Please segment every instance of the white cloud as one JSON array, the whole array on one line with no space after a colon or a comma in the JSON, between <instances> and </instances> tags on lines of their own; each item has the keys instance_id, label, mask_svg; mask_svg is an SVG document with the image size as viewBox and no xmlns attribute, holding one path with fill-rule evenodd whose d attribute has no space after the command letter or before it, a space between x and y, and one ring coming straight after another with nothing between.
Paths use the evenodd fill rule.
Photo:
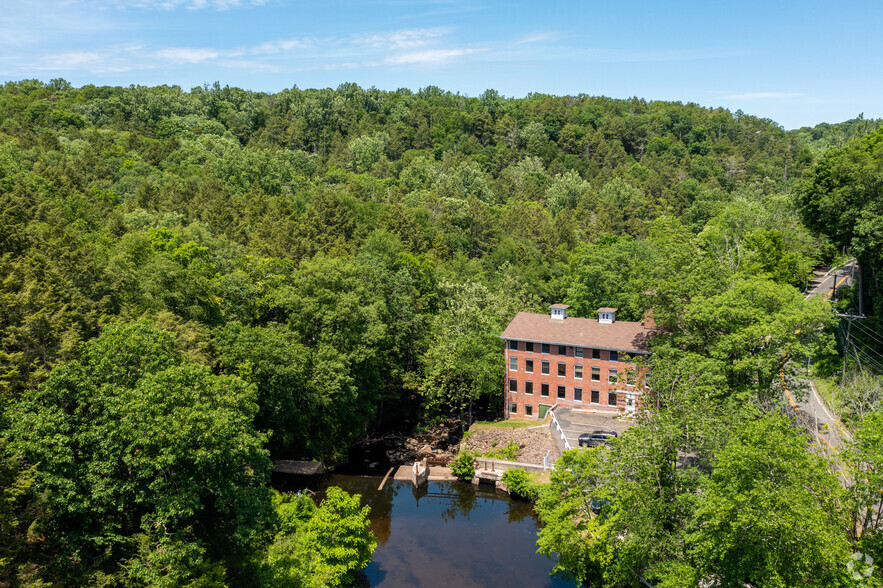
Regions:
<instances>
[{"instance_id":1,"label":"white cloud","mask_svg":"<svg viewBox=\"0 0 883 588\"><path fill-rule=\"evenodd\" d=\"M162 68L196 66L204 68L241 69L274 73L314 70L342 70L413 66L441 67L469 55L489 51L505 51L507 47L469 47L445 46L451 30L441 27L420 29L403 29L363 35L285 38L236 47L145 46L120 43L85 49L75 48L32 53L29 60L9 66L24 71L70 71L100 73L131 71L147 71ZM188 0L191 5L195 2L217 4L223 0ZM184 0L165 0L184 6Z\"/></svg>"},{"instance_id":2,"label":"white cloud","mask_svg":"<svg viewBox=\"0 0 883 588\"><path fill-rule=\"evenodd\" d=\"M289 40L272 41L263 43L257 46L247 50L248 54L255 55L274 54L287 52L296 49L301 49L308 50L317 48L317 41L310 39L287 39Z\"/></svg>"},{"instance_id":3,"label":"white cloud","mask_svg":"<svg viewBox=\"0 0 883 588\"><path fill-rule=\"evenodd\" d=\"M535 33L520 38L515 41L516 44L525 44L549 42L558 40L559 36L557 33L551 32L546 32L544 33Z\"/></svg>"},{"instance_id":4,"label":"white cloud","mask_svg":"<svg viewBox=\"0 0 883 588\"><path fill-rule=\"evenodd\" d=\"M398 65L422 64L433 65L438 65L449 61L457 57L484 51L481 49L437 49L433 50L418 51L399 54L386 59L386 63Z\"/></svg>"},{"instance_id":5,"label":"white cloud","mask_svg":"<svg viewBox=\"0 0 883 588\"><path fill-rule=\"evenodd\" d=\"M376 48L403 49L411 49L424 46L432 40L437 39L448 33L449 29L442 27L434 27L436 28L412 29L398 30L390 33L363 35L356 35L352 40L353 44Z\"/></svg>"},{"instance_id":6,"label":"white cloud","mask_svg":"<svg viewBox=\"0 0 883 588\"><path fill-rule=\"evenodd\" d=\"M784 99L802 96L802 93L782 92L755 92L753 93L744 93L725 96L726 99L751 101L751 100L762 99Z\"/></svg>"},{"instance_id":7,"label":"white cloud","mask_svg":"<svg viewBox=\"0 0 883 588\"><path fill-rule=\"evenodd\" d=\"M124 8L136 8L152 10L173 10L181 8L189 10L199 10L209 8L220 10L225 10L244 7L265 5L267 0L112 0L113 5Z\"/></svg>"},{"instance_id":8,"label":"white cloud","mask_svg":"<svg viewBox=\"0 0 883 588\"><path fill-rule=\"evenodd\" d=\"M116 73L142 69L143 63L140 58L143 53L143 48L138 45L128 45L126 46L117 46L89 51L78 50L62 51L46 54L39 58L30 67L36 70L65 71L85 71L99 73Z\"/></svg>"},{"instance_id":9,"label":"white cloud","mask_svg":"<svg viewBox=\"0 0 883 588\"><path fill-rule=\"evenodd\" d=\"M160 61L173 64L190 64L201 63L216 59L222 55L222 52L214 49L198 48L165 48L157 51L153 53L153 57Z\"/></svg>"}]
</instances>

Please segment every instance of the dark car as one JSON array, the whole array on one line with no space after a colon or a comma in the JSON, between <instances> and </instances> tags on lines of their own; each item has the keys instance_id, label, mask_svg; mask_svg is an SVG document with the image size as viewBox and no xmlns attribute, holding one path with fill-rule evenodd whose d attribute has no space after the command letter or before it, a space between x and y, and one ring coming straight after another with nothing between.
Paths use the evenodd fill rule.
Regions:
<instances>
[{"instance_id":1,"label":"dark car","mask_svg":"<svg viewBox=\"0 0 883 588\"><path fill-rule=\"evenodd\" d=\"M590 433L584 433L580 435L578 439L580 447L594 447L607 445L609 439L618 437L618 433L614 431L597 430Z\"/></svg>"}]
</instances>

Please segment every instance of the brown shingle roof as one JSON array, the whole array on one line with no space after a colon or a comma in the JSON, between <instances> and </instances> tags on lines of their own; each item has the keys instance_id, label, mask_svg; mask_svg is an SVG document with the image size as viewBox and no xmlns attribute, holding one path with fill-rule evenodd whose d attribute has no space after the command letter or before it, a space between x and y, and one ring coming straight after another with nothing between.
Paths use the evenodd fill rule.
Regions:
<instances>
[{"instance_id":1,"label":"brown shingle roof","mask_svg":"<svg viewBox=\"0 0 883 588\"><path fill-rule=\"evenodd\" d=\"M519 312L501 335L502 339L520 340L585 347L589 347L648 353L647 342L654 330L644 328L640 322L618 321L611 324L601 324L595 319L589 319L569 317L563 320L550 318L549 315Z\"/></svg>"}]
</instances>

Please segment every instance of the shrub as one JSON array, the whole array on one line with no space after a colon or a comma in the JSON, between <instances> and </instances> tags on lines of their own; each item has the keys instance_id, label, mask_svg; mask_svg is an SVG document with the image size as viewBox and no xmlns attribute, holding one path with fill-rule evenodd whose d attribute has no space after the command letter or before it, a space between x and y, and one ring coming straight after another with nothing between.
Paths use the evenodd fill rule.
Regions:
<instances>
[{"instance_id":1,"label":"shrub","mask_svg":"<svg viewBox=\"0 0 883 588\"><path fill-rule=\"evenodd\" d=\"M510 440L505 447L493 449L485 454L485 457L511 461L515 461L521 446L517 442Z\"/></svg>"},{"instance_id":2,"label":"shrub","mask_svg":"<svg viewBox=\"0 0 883 588\"><path fill-rule=\"evenodd\" d=\"M463 481L471 481L475 474L475 467L474 462L475 454L468 451L461 451L449 465L450 468L453 474Z\"/></svg>"},{"instance_id":3,"label":"shrub","mask_svg":"<svg viewBox=\"0 0 883 588\"><path fill-rule=\"evenodd\" d=\"M527 500L534 501L538 498L539 492L539 487L530 474L524 468L513 468L504 472L502 476L502 482L506 484L511 494Z\"/></svg>"}]
</instances>

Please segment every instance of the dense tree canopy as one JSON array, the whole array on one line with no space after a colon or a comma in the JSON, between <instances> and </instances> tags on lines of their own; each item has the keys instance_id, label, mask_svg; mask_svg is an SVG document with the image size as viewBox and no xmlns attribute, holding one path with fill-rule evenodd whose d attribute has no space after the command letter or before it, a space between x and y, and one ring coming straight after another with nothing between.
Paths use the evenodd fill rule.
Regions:
<instances>
[{"instance_id":1,"label":"dense tree canopy","mask_svg":"<svg viewBox=\"0 0 883 588\"><path fill-rule=\"evenodd\" d=\"M552 484L559 494L545 502L542 550L560 555L560 568L601 585L634 585L636 571L660 578L718 573L699 564L729 560L697 555L691 535L701 495L730 499L707 473L727 461L727 439L735 427L778 408L775 378L788 359L830 352L831 309L798 295L813 267L833 260L837 246L849 245L873 273L880 262L875 204L880 138L877 121L858 120L787 133L772 121L689 103L538 94L509 99L490 89L474 99L434 87L388 92L345 83L336 89L287 89L272 95L224 86L95 87L25 80L0 87L0 491L0 584L248 585L303 580L314 571L332 584L351 577L374 549L357 499L331 493L315 513L305 506L286 524L286 498L273 502L266 486L270 457L341 460L350 444L366 432L444 414L497 416L503 411L503 369L499 333L516 313L566 301L576 316L591 317L598 306L619 306L623 319L642 320L650 309L662 333L653 343L654 416L604 454L569 455ZM329 525L352 536L351 551L317 553ZM801 468L815 463L792 447ZM682 455L691 455L699 466L683 468Z\"/></svg>"}]
</instances>

